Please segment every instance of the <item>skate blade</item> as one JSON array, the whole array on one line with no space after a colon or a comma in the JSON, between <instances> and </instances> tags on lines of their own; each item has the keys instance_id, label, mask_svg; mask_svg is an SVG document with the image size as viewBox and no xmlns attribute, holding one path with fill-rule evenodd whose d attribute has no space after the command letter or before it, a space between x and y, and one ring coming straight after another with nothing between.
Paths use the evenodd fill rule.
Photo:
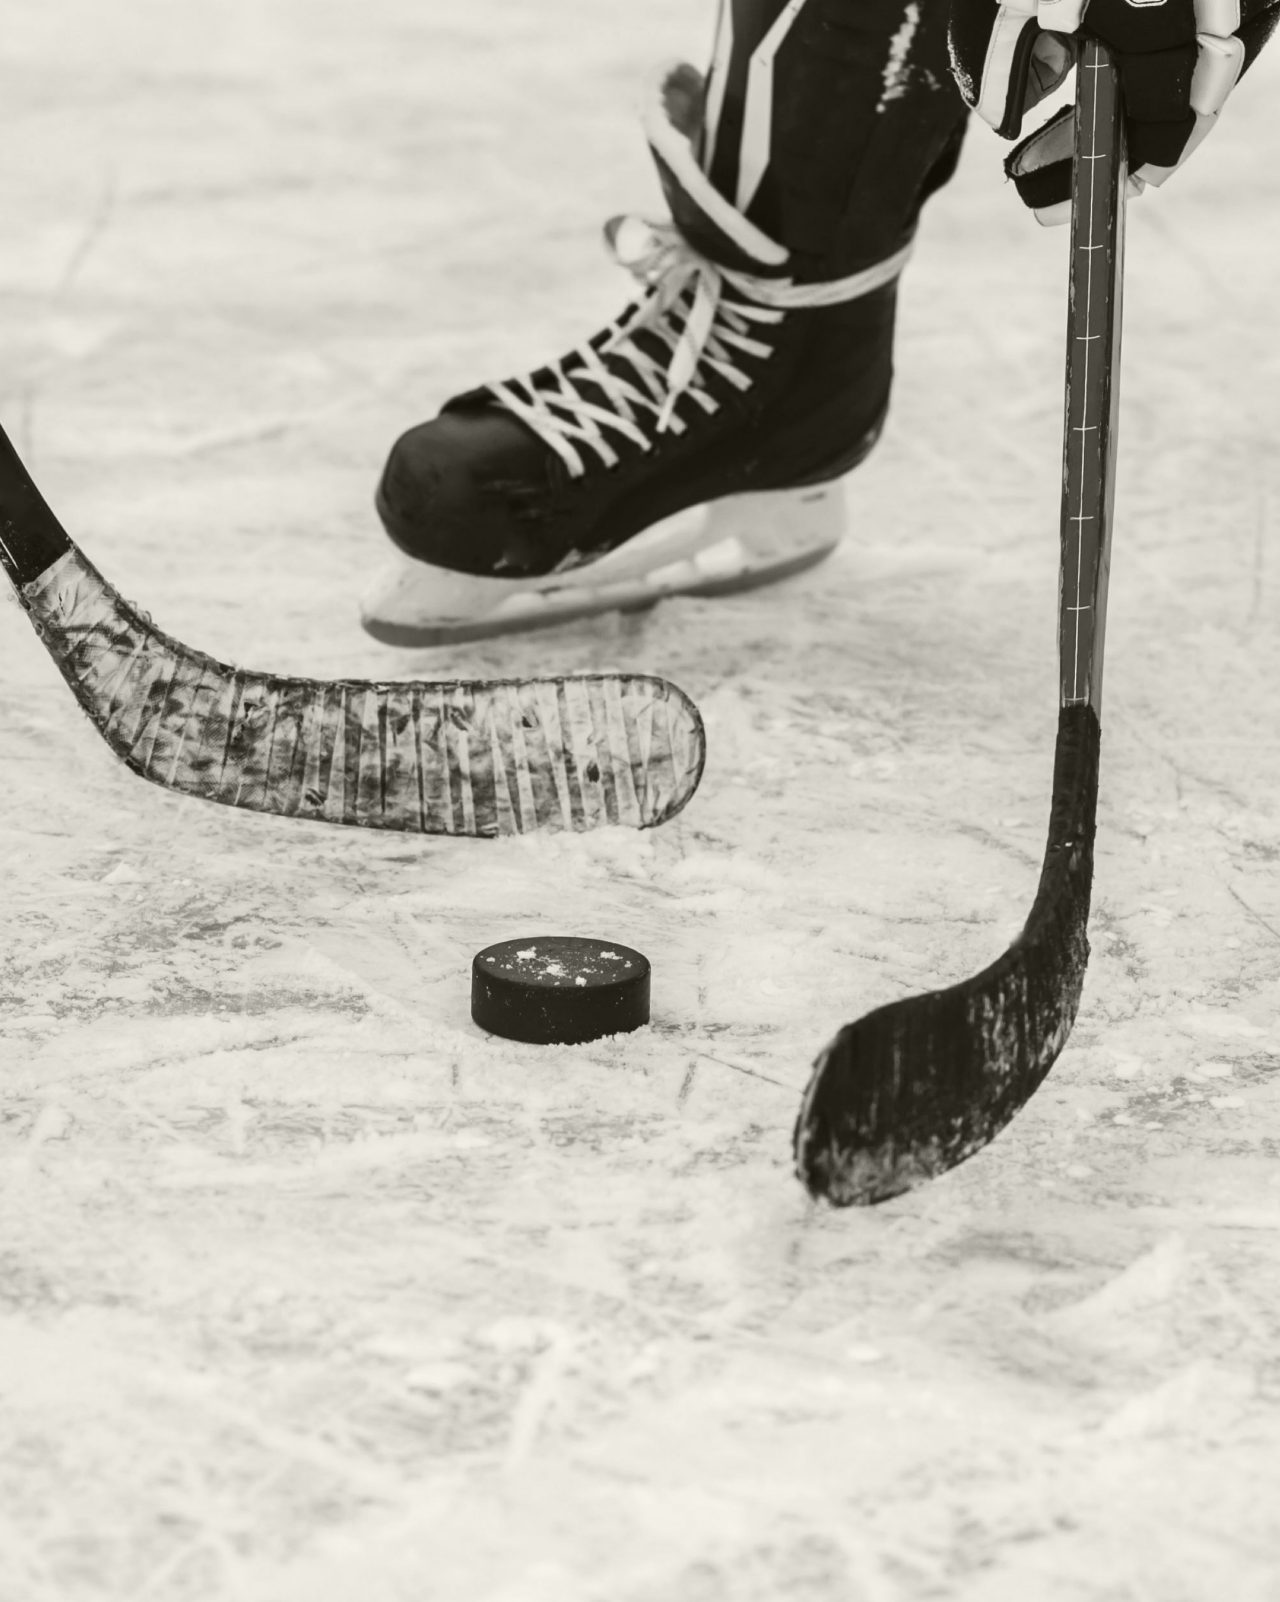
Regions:
<instances>
[{"instance_id":1,"label":"skate blade","mask_svg":"<svg viewBox=\"0 0 1280 1602\"><path fill-rule=\"evenodd\" d=\"M373 586L362 602L362 625L369 634L384 644L409 648L456 643L551 627L603 613L642 611L673 595L724 596L771 584L805 571L830 555L844 533L846 512L843 485L831 484L727 498L668 518L596 561L564 573L525 579L504 579L458 573L403 558Z\"/></svg>"}]
</instances>

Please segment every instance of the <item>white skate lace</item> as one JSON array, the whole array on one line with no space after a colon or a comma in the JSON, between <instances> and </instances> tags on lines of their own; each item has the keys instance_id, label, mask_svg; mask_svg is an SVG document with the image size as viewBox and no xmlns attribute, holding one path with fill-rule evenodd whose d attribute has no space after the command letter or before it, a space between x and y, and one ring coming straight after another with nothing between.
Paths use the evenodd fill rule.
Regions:
<instances>
[{"instance_id":1,"label":"white skate lace","mask_svg":"<svg viewBox=\"0 0 1280 1602\"><path fill-rule=\"evenodd\" d=\"M782 321L788 311L828 306L859 298L897 278L910 255L910 245L867 269L836 281L796 284L791 279L758 277L724 267L698 252L674 225L625 216L609 224L605 234L613 255L650 292L595 338L535 375L488 386L492 394L555 451L575 479L588 471L581 447L589 448L607 468L620 461L606 428L647 452L661 432L683 433L688 425L675 408L685 395L711 415L721 406L705 382L712 373L742 392L755 382L740 364L745 356L767 359L774 346L755 334ZM671 354L665 361L636 342L641 331L658 337Z\"/></svg>"}]
</instances>

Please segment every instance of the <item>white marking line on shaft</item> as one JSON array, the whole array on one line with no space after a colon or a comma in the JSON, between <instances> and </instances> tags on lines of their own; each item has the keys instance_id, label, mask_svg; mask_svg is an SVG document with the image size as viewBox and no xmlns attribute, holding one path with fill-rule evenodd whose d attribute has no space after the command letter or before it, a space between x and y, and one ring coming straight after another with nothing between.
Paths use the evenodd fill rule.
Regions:
<instances>
[{"instance_id":1,"label":"white marking line on shaft","mask_svg":"<svg viewBox=\"0 0 1280 1602\"><path fill-rule=\"evenodd\" d=\"M1080 694L1080 656L1081 636L1080 619L1084 609L1081 604L1083 584L1083 539L1076 538L1076 596L1073 659L1072 689L1075 694ZM1096 205L1096 162L1091 160L1088 164L1089 185L1088 234L1086 249L1089 253L1098 248L1094 243L1094 220ZM1090 109L1090 155L1097 156L1097 121L1098 103L1096 74L1102 67L1100 59L1086 63L1095 74ZM1086 276L1085 333L1092 333L1092 302L1093 274L1091 264ZM1079 503L1083 509L1085 497L1086 460L1083 437L1081 441ZM1089 403L1089 341L1086 340L1084 367L1084 404L1086 411ZM1090 45L1090 53L1096 52L1097 46ZM1079 430L1082 435L1089 430L1083 427Z\"/></svg>"}]
</instances>

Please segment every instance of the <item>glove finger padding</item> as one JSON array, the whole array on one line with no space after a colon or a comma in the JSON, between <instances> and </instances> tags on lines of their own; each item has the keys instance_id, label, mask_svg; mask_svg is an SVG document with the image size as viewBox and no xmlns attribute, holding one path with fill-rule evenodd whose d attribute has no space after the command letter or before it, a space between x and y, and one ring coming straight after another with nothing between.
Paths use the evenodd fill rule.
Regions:
<instances>
[{"instance_id":1,"label":"glove finger padding","mask_svg":"<svg viewBox=\"0 0 1280 1602\"><path fill-rule=\"evenodd\" d=\"M952 0L948 40L953 73L965 102L1003 137L1014 138L1021 132L1023 116L1064 81L1075 61L1075 40L1041 28L1034 0Z\"/></svg>"},{"instance_id":2,"label":"glove finger padding","mask_svg":"<svg viewBox=\"0 0 1280 1602\"><path fill-rule=\"evenodd\" d=\"M1077 29L1099 37L1114 52L1125 99L1131 194L1161 183L1177 170L1210 132L1228 96L1280 21L1280 0L1037 0L1015 0L1015 5L999 5L990 0L953 0L951 27L952 64L963 96L1005 138L1019 135L1025 113L1062 82L1074 63ZM1057 223L1069 217L1071 133L1069 108L1016 147L1005 164L1023 199L1044 223Z\"/></svg>"},{"instance_id":3,"label":"glove finger padding","mask_svg":"<svg viewBox=\"0 0 1280 1602\"><path fill-rule=\"evenodd\" d=\"M1024 203L1034 211L1038 221L1047 226L1058 226L1070 221L1072 172L1074 148L1073 109L1065 106L1040 129L1017 145L1005 162L1005 169ZM1127 179L1129 197L1134 197L1142 193L1147 184L1141 176L1130 172Z\"/></svg>"}]
</instances>

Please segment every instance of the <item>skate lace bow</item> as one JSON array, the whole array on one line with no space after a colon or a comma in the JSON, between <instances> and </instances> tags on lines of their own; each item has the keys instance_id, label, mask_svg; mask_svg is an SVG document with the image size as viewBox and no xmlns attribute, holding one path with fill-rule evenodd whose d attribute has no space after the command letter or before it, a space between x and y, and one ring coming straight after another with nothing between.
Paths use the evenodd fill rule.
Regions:
<instances>
[{"instance_id":1,"label":"skate lace bow","mask_svg":"<svg viewBox=\"0 0 1280 1602\"><path fill-rule=\"evenodd\" d=\"M575 478L587 471L579 446L589 446L608 468L618 464L618 454L604 430L610 429L647 451L662 432L683 433L688 424L675 408L686 395L710 415L721 405L704 383L712 372L740 392L755 381L741 366L743 356L768 359L774 346L755 334L782 321L787 311L832 305L858 298L896 278L908 260L910 245L868 269L839 280L800 284L785 278L765 278L730 269L700 253L675 225L625 215L606 224L605 235L610 254L644 287L646 294L600 335L550 367L519 381L490 385L491 392L554 450ZM645 332L654 337L642 343L635 337Z\"/></svg>"}]
</instances>

